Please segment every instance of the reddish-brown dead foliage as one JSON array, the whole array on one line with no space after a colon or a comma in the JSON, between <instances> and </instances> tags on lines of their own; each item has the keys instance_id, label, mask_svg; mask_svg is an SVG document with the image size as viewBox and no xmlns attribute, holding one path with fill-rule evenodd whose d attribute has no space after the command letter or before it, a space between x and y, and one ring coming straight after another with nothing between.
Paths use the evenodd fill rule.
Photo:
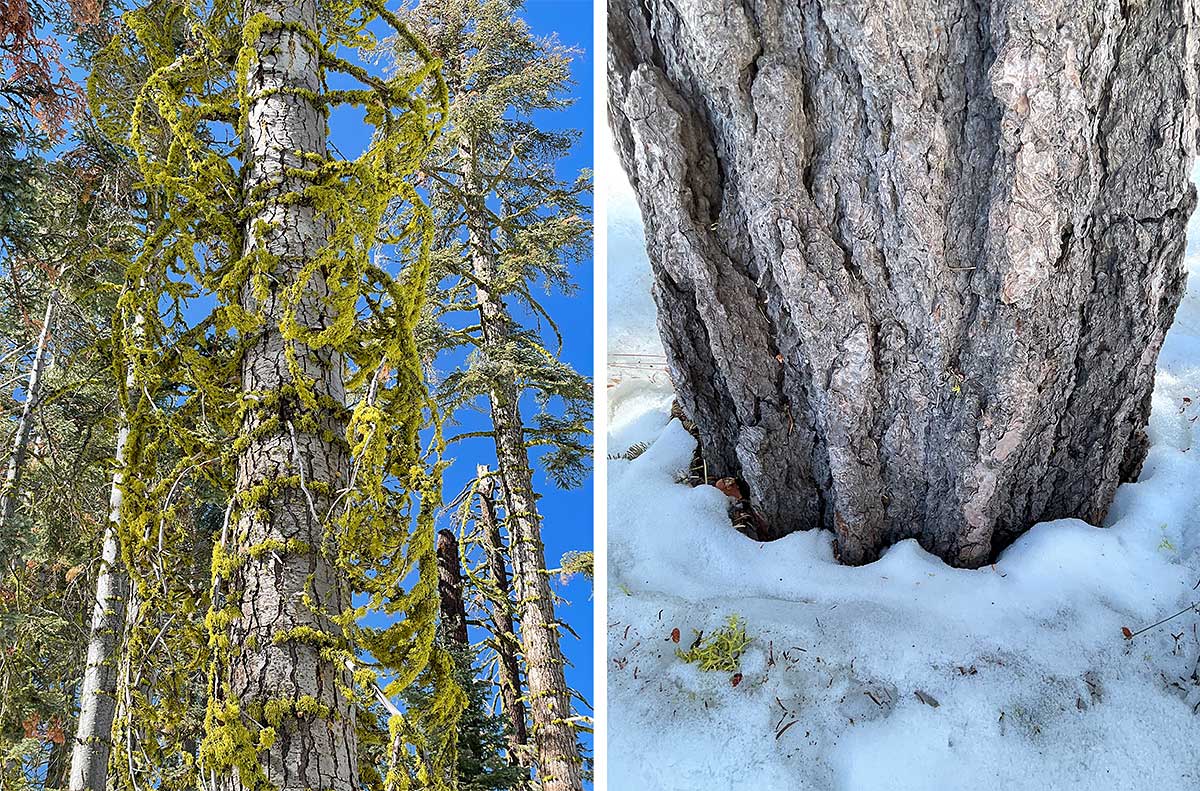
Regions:
<instances>
[{"instance_id":1,"label":"reddish-brown dead foliage","mask_svg":"<svg viewBox=\"0 0 1200 791\"><path fill-rule=\"evenodd\" d=\"M70 77L62 62L62 48L53 37L38 35L39 22L28 0L0 0L0 94L20 110L29 114L52 140L61 139L66 121L83 110L82 90ZM100 20L99 0L71 0L61 11L68 14L76 26L95 24Z\"/></svg>"}]
</instances>

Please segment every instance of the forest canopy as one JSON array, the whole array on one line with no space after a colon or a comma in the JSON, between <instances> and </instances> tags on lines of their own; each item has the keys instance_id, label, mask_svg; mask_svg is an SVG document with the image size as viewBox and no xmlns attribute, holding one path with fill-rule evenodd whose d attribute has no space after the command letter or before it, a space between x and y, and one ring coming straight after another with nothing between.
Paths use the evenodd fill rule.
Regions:
<instances>
[{"instance_id":1,"label":"forest canopy","mask_svg":"<svg viewBox=\"0 0 1200 791\"><path fill-rule=\"evenodd\" d=\"M5 395L10 430L0 522L0 786L19 788L583 788L587 699L566 685L555 561L547 562L538 505L543 486L576 488L588 474L591 383L564 360L556 323L534 290L574 291L577 266L589 256L588 172L569 172L579 137L553 115L571 106L573 50L532 32L520 2L424 2L390 10L384 3L150 0L130 6L36 5L10 0L5 4L1 275ZM565 539L586 555L590 530ZM447 471L466 488L444 498Z\"/></svg>"}]
</instances>

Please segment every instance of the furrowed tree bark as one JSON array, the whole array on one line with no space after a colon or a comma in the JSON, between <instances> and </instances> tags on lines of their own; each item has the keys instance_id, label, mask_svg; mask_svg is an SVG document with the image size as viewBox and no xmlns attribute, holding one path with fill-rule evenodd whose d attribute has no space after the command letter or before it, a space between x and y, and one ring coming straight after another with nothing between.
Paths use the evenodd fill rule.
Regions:
<instances>
[{"instance_id":1,"label":"furrowed tree bark","mask_svg":"<svg viewBox=\"0 0 1200 791\"><path fill-rule=\"evenodd\" d=\"M680 402L699 428L701 450L711 471L741 477L776 535L818 526L834 531L839 559L850 564L870 563L890 544L909 537L956 566L978 567L1036 522L1068 516L1102 524L1118 483L1136 478L1147 450L1147 424L1156 359L1184 288L1184 227L1196 201L1188 176L1196 144L1197 10L1193 0L1076 3L1063 0L864 2L825 0L609 0L610 119L645 218L660 328Z\"/></svg>"},{"instance_id":2,"label":"furrowed tree bark","mask_svg":"<svg viewBox=\"0 0 1200 791\"><path fill-rule=\"evenodd\" d=\"M520 624L533 738L537 759L537 778L544 791L582 791L581 759L572 718L570 692L565 680L564 665L540 532L541 520L537 511L519 404L520 390L512 374L499 373L489 389L490 410L511 544L517 611ZM465 213L472 270L477 283L476 291L482 340L480 351L485 355L502 350L515 327L502 300L487 291L497 270L485 201L468 138L460 141Z\"/></svg>"},{"instance_id":3,"label":"furrowed tree bark","mask_svg":"<svg viewBox=\"0 0 1200 791\"><path fill-rule=\"evenodd\" d=\"M50 338L59 289L53 288L48 295L42 324L25 386L25 396L21 414L17 423L3 486L0 490L0 529L10 526L15 515L23 472L34 420L34 412L40 400L43 375L48 352L48 342Z\"/></svg>"},{"instance_id":4,"label":"furrowed tree bark","mask_svg":"<svg viewBox=\"0 0 1200 791\"><path fill-rule=\"evenodd\" d=\"M325 645L344 645L342 630L332 619L349 605L349 590L322 548L332 493L344 488L349 468L348 449L334 440L345 435L345 414L334 405L346 404L342 358L330 350L293 343L297 372L294 376L283 356L288 343L278 329L284 313L283 290L327 243L328 226L309 201L289 200L309 183L294 174L326 154L326 123L321 106L304 95L324 92L318 54L301 31L317 31L317 0L245 0L244 19L264 14L284 27L270 27L253 45L257 53L247 75L248 123L244 131L247 161L243 191L264 201L245 223L246 251L263 250L275 260L268 297L261 303L247 284L240 300L249 313L265 318L243 355L241 392L262 405L247 412L242 433L249 443L238 455L236 493L242 505L233 526L232 547L243 563L228 582L229 602L241 611L231 624L227 679L230 696L244 713L251 706L277 702L288 708L271 746L256 755L269 783L277 789L358 790L354 710L337 685L352 686L349 668L320 655ZM297 323L309 329L327 326L333 320L326 284L318 272L295 307ZM306 381L323 403L315 410L301 404L293 386L298 378ZM247 788L250 780L233 769L217 779L218 788L232 791Z\"/></svg>"},{"instance_id":5,"label":"furrowed tree bark","mask_svg":"<svg viewBox=\"0 0 1200 791\"><path fill-rule=\"evenodd\" d=\"M128 580L119 557L118 528L122 501L123 467L129 433L128 426L123 420L115 444L115 465L110 492L109 517L104 533L83 679L80 691L80 712L71 753L69 780L69 791L106 791L108 776L108 764L112 741L112 728L116 711L117 653L128 593Z\"/></svg>"},{"instance_id":6,"label":"furrowed tree bark","mask_svg":"<svg viewBox=\"0 0 1200 791\"><path fill-rule=\"evenodd\" d=\"M502 708L509 725L508 748L510 764L527 766L526 749L528 742L525 707L522 698L522 685L517 652L519 645L511 610L511 595L503 541L493 499L494 486L491 473L485 465L477 465L477 489L484 547L487 557L489 573L501 600L493 603L494 609L493 618L500 632L496 636L496 649L499 659L499 676Z\"/></svg>"},{"instance_id":7,"label":"furrowed tree bark","mask_svg":"<svg viewBox=\"0 0 1200 791\"><path fill-rule=\"evenodd\" d=\"M468 641L466 615L462 592L462 581L458 542L452 531L444 529L438 531L436 550L438 562L441 625L447 638L462 647L467 647Z\"/></svg>"}]
</instances>

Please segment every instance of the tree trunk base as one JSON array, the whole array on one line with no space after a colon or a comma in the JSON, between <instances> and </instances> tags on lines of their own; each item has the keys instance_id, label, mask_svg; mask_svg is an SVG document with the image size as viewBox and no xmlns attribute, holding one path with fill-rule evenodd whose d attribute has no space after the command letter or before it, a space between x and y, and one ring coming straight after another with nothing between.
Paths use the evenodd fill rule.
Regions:
<instances>
[{"instance_id":1,"label":"tree trunk base","mask_svg":"<svg viewBox=\"0 0 1200 791\"><path fill-rule=\"evenodd\" d=\"M680 404L695 421L710 475L740 478L775 534L822 526L836 533L838 558L851 565L872 562L889 545L911 537L953 566L980 567L1036 522L1066 516L1102 524L1118 483L1136 476L1147 449L1146 431L1157 356L1184 289L1184 228L1196 201L1189 174L1196 143L1198 10L1177 0L1080 5L1066 0L1020 0L982 5L945 0L920 4L703 0L610 0L610 108L618 149L642 204L665 351Z\"/></svg>"}]
</instances>

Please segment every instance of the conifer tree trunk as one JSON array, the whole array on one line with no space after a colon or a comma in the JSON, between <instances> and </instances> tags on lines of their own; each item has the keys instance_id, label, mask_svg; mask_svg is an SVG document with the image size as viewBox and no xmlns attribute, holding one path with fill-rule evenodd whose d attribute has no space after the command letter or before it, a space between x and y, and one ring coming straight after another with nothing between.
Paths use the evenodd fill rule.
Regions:
<instances>
[{"instance_id":1,"label":"conifer tree trunk","mask_svg":"<svg viewBox=\"0 0 1200 791\"><path fill-rule=\"evenodd\" d=\"M571 700L564 674L564 665L540 532L540 516L537 511L519 404L520 391L514 378L501 375L492 382L489 395L498 464L511 539L514 580L534 744L537 757L537 776L544 791L582 791L581 762L575 730L571 722ZM463 191L472 271L477 283L476 291L484 355L502 349L514 327L502 301L487 290L497 271L485 204L469 140L460 141L460 159L463 169Z\"/></svg>"},{"instance_id":2,"label":"conifer tree trunk","mask_svg":"<svg viewBox=\"0 0 1200 791\"><path fill-rule=\"evenodd\" d=\"M261 721L277 731L269 747L257 751L257 762L274 788L355 791L359 788L354 711L338 685L351 686L349 669L321 653L327 646L344 646L343 630L331 619L349 605L349 589L321 548L333 494L343 488L348 478L348 450L340 440L345 434L343 359L328 348L315 349L283 339L279 327L284 314L283 291L326 243L329 229L310 202L291 199L308 185L294 170L313 167L310 160L326 156L326 123L321 104L305 96L323 92L319 55L304 33L317 34L317 0L245 0L244 17L249 22L259 13L275 22L252 44L257 52L247 74L248 124L244 132L247 162L243 193L263 200L244 225L246 252L261 250L274 259L269 295L260 302L249 283L242 292L242 306L265 320L250 341L242 362L242 393L257 406L247 412L241 433L247 444L238 454L236 485L239 507L229 544L240 564L225 585L228 601L237 611L229 630L231 649L225 659L226 704L236 704L238 712L225 711L224 722L265 706ZM304 328L324 327L332 320L325 282L317 272L299 301L295 319ZM252 779L239 769L225 769L217 785L225 791L252 789ZM297 375L312 387L320 403L316 411L300 403L295 384ZM291 342L298 374L293 374L284 356Z\"/></svg>"},{"instance_id":3,"label":"conifer tree trunk","mask_svg":"<svg viewBox=\"0 0 1200 791\"><path fill-rule=\"evenodd\" d=\"M978 567L1036 522L1068 516L1101 524L1119 482L1136 478L1147 450L1146 426L1157 356L1184 288L1184 227L1196 201L1188 178L1196 143L1197 7L1191 0L1080 3L1064 0L877 2L746 0L610 0L610 117L645 219L662 335L679 400L697 428L708 469L746 480L753 503L778 535L815 526L834 530L839 559L852 565L873 561L888 544L910 537L955 566Z\"/></svg>"},{"instance_id":4,"label":"conifer tree trunk","mask_svg":"<svg viewBox=\"0 0 1200 791\"><path fill-rule=\"evenodd\" d=\"M452 531L444 529L438 531L437 544L436 548L438 563L441 624L447 639L461 647L466 647L468 643L466 616L462 590L462 581L458 542Z\"/></svg>"},{"instance_id":5,"label":"conifer tree trunk","mask_svg":"<svg viewBox=\"0 0 1200 791\"><path fill-rule=\"evenodd\" d=\"M494 489L491 474L485 465L478 465L477 470L477 486L484 547L487 557L489 572L501 600L493 603L495 608L494 619L500 632L496 636L496 650L499 657L499 676L502 707L509 725L509 760L514 765L526 765L525 747L528 743L525 706L522 700L522 686L517 651L519 645L511 612L510 587L503 543L492 494Z\"/></svg>"},{"instance_id":6,"label":"conifer tree trunk","mask_svg":"<svg viewBox=\"0 0 1200 791\"><path fill-rule=\"evenodd\" d=\"M16 510L23 471L34 420L34 413L40 398L44 368L48 354L48 340L53 331L52 327L59 289L53 288L48 295L44 315L28 377L24 388L25 396L21 414L18 421L3 485L0 489L0 529L10 526Z\"/></svg>"},{"instance_id":7,"label":"conifer tree trunk","mask_svg":"<svg viewBox=\"0 0 1200 791\"><path fill-rule=\"evenodd\" d=\"M128 580L120 561L117 527L120 519L123 472L129 429L123 420L117 436L115 451L115 465L110 492L109 517L104 533L83 679L80 691L80 712L71 753L69 780L69 791L106 791L114 715L116 711L117 650L128 590Z\"/></svg>"}]
</instances>

